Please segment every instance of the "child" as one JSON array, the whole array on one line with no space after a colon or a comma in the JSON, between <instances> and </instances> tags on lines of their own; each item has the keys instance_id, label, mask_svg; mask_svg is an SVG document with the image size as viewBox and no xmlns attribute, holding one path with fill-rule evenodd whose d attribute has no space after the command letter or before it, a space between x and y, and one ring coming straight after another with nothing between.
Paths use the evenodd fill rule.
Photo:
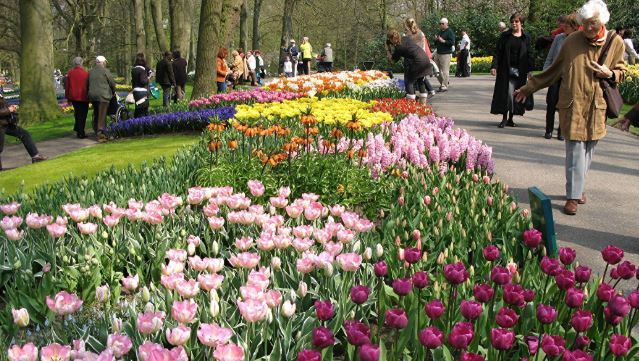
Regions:
<instances>
[{"instance_id":1,"label":"child","mask_svg":"<svg viewBox=\"0 0 639 361\"><path fill-rule=\"evenodd\" d=\"M293 67L290 57L286 57L285 61L284 62L284 72L287 78L288 77L293 77Z\"/></svg>"}]
</instances>

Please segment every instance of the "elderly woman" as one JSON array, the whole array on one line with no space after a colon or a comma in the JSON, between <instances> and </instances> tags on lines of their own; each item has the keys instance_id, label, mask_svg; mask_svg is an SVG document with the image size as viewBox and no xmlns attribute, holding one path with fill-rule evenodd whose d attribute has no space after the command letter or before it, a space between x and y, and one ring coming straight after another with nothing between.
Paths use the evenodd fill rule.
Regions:
<instances>
[{"instance_id":1,"label":"elderly woman","mask_svg":"<svg viewBox=\"0 0 639 361\"><path fill-rule=\"evenodd\" d=\"M623 81L626 69L623 59L624 45L623 40L612 31L607 31L605 25L609 20L610 14L605 3L600 0L590 0L577 11L577 19L583 30L575 32L566 38L557 57L549 68L530 79L527 85L514 92L516 101L520 102L536 91L549 86L562 78L557 107L559 112L560 126L566 139L566 201L563 212L569 215L576 214L578 205L586 202L584 191L586 178L597 142L606 135L606 113L607 105L600 82L605 79L616 82ZM600 59L602 48L609 44L609 49L605 59Z\"/></svg>"},{"instance_id":2,"label":"elderly woman","mask_svg":"<svg viewBox=\"0 0 639 361\"><path fill-rule=\"evenodd\" d=\"M425 52L421 46L417 44L408 36L400 37L398 30L390 30L387 35L386 47L387 55L389 62L395 62L404 57L404 74L405 88L408 99L416 99L415 90L415 83L417 82L420 94L420 102L425 103L427 93L425 84L421 79L426 76L427 72L431 67L430 62Z\"/></svg>"}]
</instances>

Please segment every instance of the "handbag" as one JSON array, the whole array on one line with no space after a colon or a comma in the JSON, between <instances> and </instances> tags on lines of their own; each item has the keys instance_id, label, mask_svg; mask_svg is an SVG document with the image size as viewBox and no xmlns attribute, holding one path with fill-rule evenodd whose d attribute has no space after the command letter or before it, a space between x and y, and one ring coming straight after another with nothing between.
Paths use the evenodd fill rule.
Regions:
<instances>
[{"instance_id":1,"label":"handbag","mask_svg":"<svg viewBox=\"0 0 639 361\"><path fill-rule=\"evenodd\" d=\"M606 118L618 118L624 103L623 104L623 99L620 93L617 82L611 79L601 79L600 84L603 91L603 95L606 102ZM603 65L613 40L618 35L611 31L599 57L598 64Z\"/></svg>"}]
</instances>

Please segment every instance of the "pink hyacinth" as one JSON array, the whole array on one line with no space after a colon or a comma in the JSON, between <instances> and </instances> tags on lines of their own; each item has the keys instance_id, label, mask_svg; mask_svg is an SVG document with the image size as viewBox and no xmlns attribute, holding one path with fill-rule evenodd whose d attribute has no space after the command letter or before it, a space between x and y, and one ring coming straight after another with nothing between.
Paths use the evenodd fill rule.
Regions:
<instances>
[{"instance_id":1,"label":"pink hyacinth","mask_svg":"<svg viewBox=\"0 0 639 361\"><path fill-rule=\"evenodd\" d=\"M42 348L41 351L41 361L69 361L71 356L71 346L63 346L57 343L54 343L49 345Z\"/></svg>"},{"instance_id":2,"label":"pink hyacinth","mask_svg":"<svg viewBox=\"0 0 639 361\"><path fill-rule=\"evenodd\" d=\"M222 345L216 348L213 355L216 361L244 361L244 351L242 347L232 343L230 344Z\"/></svg>"},{"instance_id":3,"label":"pink hyacinth","mask_svg":"<svg viewBox=\"0 0 639 361\"><path fill-rule=\"evenodd\" d=\"M58 315L63 316L71 314L76 312L82 305L83 301L79 299L77 295L69 293L65 291L60 291L53 299L48 296L46 298L46 303L49 309Z\"/></svg>"},{"instance_id":4,"label":"pink hyacinth","mask_svg":"<svg viewBox=\"0 0 639 361\"><path fill-rule=\"evenodd\" d=\"M172 306L171 313L172 317L177 321L182 324L187 324L192 322L195 318L197 312L198 304L192 300L178 301L174 301Z\"/></svg>"},{"instance_id":5,"label":"pink hyacinth","mask_svg":"<svg viewBox=\"0 0 639 361\"><path fill-rule=\"evenodd\" d=\"M214 323L210 324L202 323L204 324L200 324L197 334L198 340L204 345L214 348L216 348L227 343L233 335L233 331L230 329L222 327Z\"/></svg>"},{"instance_id":6,"label":"pink hyacinth","mask_svg":"<svg viewBox=\"0 0 639 361\"><path fill-rule=\"evenodd\" d=\"M8 351L8 357L9 361L36 361L38 354L38 348L32 343L27 343L21 347L18 345L13 345Z\"/></svg>"}]
</instances>

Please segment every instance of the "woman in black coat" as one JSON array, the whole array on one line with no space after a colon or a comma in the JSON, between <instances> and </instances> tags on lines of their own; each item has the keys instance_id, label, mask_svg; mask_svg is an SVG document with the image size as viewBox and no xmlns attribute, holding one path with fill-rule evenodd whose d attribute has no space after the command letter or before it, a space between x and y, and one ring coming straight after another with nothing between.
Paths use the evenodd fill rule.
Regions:
<instances>
[{"instance_id":1,"label":"woman in black coat","mask_svg":"<svg viewBox=\"0 0 639 361\"><path fill-rule=\"evenodd\" d=\"M131 73L132 85L132 90L135 102L135 108L134 117L136 118L148 115L149 102L148 98L149 74L149 69L146 65L145 57L143 53L138 53Z\"/></svg>"},{"instance_id":2,"label":"woman in black coat","mask_svg":"<svg viewBox=\"0 0 639 361\"><path fill-rule=\"evenodd\" d=\"M427 74L432 66L423 48L416 44L409 36L400 37L398 30L390 30L387 36L386 48L388 57L390 62L395 62L404 57L404 73L405 89L407 94L407 98L411 99L415 99L415 83L417 82L420 94L420 101L425 102L428 94L423 79Z\"/></svg>"},{"instance_id":3,"label":"woman in black coat","mask_svg":"<svg viewBox=\"0 0 639 361\"><path fill-rule=\"evenodd\" d=\"M523 18L518 14L514 14L510 17L511 29L502 33L497 43L495 54L492 61L491 74L496 77L491 107L491 114L500 114L504 117L498 127L502 128L506 125L514 127L513 115L523 115L526 109L532 110L532 97L523 104L513 101L513 94L515 90L526 84L534 63L530 36L522 30Z\"/></svg>"}]
</instances>

